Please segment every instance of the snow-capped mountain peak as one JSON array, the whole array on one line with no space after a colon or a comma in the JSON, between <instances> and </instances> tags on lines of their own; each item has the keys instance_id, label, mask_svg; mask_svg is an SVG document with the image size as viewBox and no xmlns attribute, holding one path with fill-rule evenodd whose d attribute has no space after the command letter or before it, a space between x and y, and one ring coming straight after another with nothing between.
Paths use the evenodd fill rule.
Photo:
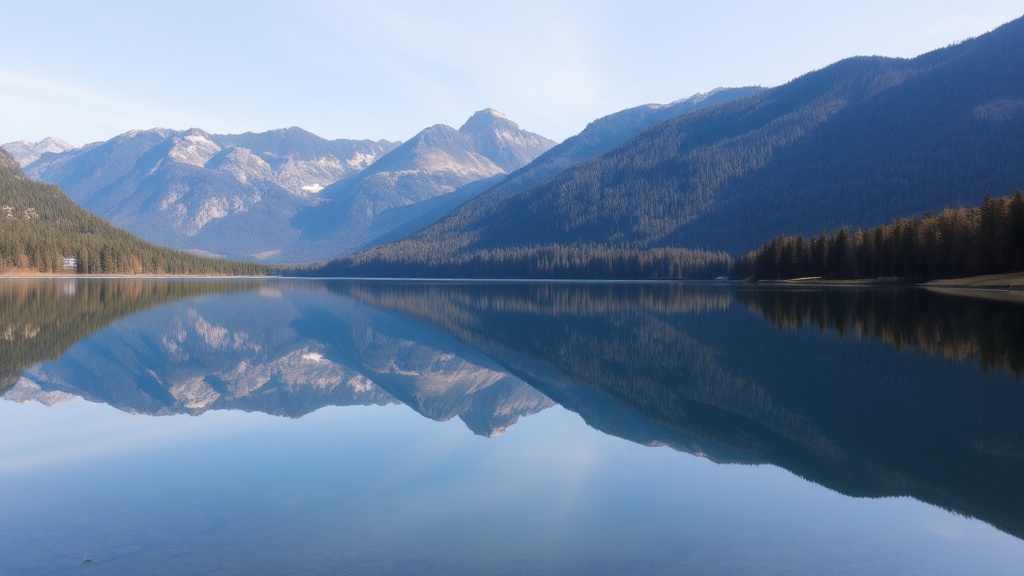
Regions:
<instances>
[{"instance_id":1,"label":"snow-capped mountain peak","mask_svg":"<svg viewBox=\"0 0 1024 576\"><path fill-rule=\"evenodd\" d=\"M43 154L50 153L59 153L75 148L72 144L60 139L51 137L47 137L40 141L35 143L25 140L5 144L1 147L12 156L22 168L39 159Z\"/></svg>"},{"instance_id":2,"label":"snow-capped mountain peak","mask_svg":"<svg viewBox=\"0 0 1024 576\"><path fill-rule=\"evenodd\" d=\"M167 155L172 160L200 167L204 167L222 148L211 140L208 134L201 130L194 128L172 138L173 144Z\"/></svg>"}]
</instances>

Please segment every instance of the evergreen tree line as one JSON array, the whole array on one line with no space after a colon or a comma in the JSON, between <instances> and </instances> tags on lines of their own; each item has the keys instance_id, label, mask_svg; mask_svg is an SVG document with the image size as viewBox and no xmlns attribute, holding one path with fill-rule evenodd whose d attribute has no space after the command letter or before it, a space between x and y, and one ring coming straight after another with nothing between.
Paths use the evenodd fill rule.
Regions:
<instances>
[{"instance_id":1,"label":"evergreen tree line","mask_svg":"<svg viewBox=\"0 0 1024 576\"><path fill-rule=\"evenodd\" d=\"M823 233L809 240L800 235L788 237L781 236L738 259L731 273L732 278L767 279L786 279L806 277L820 277L828 279L868 279L890 277L913 281L1008 273L1024 271L1024 194L1018 191L1011 196L996 198L985 197L980 207L947 209L938 214L911 219L901 218L883 226L851 232L844 228L832 234Z\"/></svg>"},{"instance_id":2,"label":"evergreen tree line","mask_svg":"<svg viewBox=\"0 0 1024 576\"><path fill-rule=\"evenodd\" d=\"M397 253L385 255L378 253L357 255L336 260L317 270L291 270L300 275L367 277L481 278L609 279L704 279L728 275L733 259L725 252L711 252L674 248L661 248L646 250L615 248L593 245L548 245L481 250L455 255L440 255Z\"/></svg>"},{"instance_id":3,"label":"evergreen tree line","mask_svg":"<svg viewBox=\"0 0 1024 576\"><path fill-rule=\"evenodd\" d=\"M72 272L94 274L183 274L264 275L267 269L262 265L205 258L150 244L113 226L79 207L54 186L35 182L24 177L12 159L4 154L0 161L0 273L12 270L47 272ZM65 258L74 258L74 267L65 267Z\"/></svg>"}]
</instances>

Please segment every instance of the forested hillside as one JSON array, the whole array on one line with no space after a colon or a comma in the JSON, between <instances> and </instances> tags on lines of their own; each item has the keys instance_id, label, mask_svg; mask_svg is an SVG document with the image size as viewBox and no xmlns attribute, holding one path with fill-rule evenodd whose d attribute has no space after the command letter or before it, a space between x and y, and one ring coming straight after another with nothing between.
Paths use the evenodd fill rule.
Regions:
<instances>
[{"instance_id":1,"label":"forested hillside","mask_svg":"<svg viewBox=\"0 0 1024 576\"><path fill-rule=\"evenodd\" d=\"M0 151L0 272L17 269L26 271L137 274L205 274L256 275L265 273L264 266L203 258L149 244L87 212L69 199L56 186L34 182L24 176L14 159L5 152ZM74 258L74 266L66 269L64 258Z\"/></svg>"},{"instance_id":2,"label":"forested hillside","mask_svg":"<svg viewBox=\"0 0 1024 576\"><path fill-rule=\"evenodd\" d=\"M806 241L802 235L778 238L739 259L732 272L734 278L769 279L786 279L818 276L830 279L855 279L893 277L917 281L1024 271L1024 195L1019 190L1011 197L985 198L979 207L947 209L936 216L926 216L913 219L899 219L883 226L850 232L845 228L831 234L821 234Z\"/></svg>"},{"instance_id":3,"label":"forested hillside","mask_svg":"<svg viewBox=\"0 0 1024 576\"><path fill-rule=\"evenodd\" d=\"M477 197L463 204L449 214L411 237L372 249L359 257L364 260L378 259L382 262L403 259L423 248L430 253L436 253L439 247L445 254L452 254L464 248L475 238L474 227L490 225L494 219L501 218L506 210L505 201L533 187L544 183L575 164L607 152L649 127L694 111L754 95L764 90L760 87L741 87L737 88L721 88L664 105L655 104L639 106L617 112L593 121L580 133L567 139L493 185Z\"/></svg>"},{"instance_id":4,"label":"forested hillside","mask_svg":"<svg viewBox=\"0 0 1024 576\"><path fill-rule=\"evenodd\" d=\"M618 248L685 247L742 254L780 234L816 234L823 230L879 225L890 220L961 205L978 204L986 193L1006 194L1024 185L1024 56L1024 20L1017 20L982 36L911 59L864 57L848 59L747 98L704 109L655 125L603 155L574 165L555 177L476 214L453 213L442 234L421 233L375 251L381 260L395 261L414 253L457 258L478 251L552 245L595 245Z\"/></svg>"}]
</instances>

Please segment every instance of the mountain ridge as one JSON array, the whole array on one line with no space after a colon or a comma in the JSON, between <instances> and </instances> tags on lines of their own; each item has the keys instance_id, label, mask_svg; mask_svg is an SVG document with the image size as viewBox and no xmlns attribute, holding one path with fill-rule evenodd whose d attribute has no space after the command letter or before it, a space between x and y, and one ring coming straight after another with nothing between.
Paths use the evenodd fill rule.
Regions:
<instances>
[{"instance_id":1,"label":"mountain ridge","mask_svg":"<svg viewBox=\"0 0 1024 576\"><path fill-rule=\"evenodd\" d=\"M358 255L362 262L391 262L427 258L456 261L483 254L542 246L596 246L632 250L683 248L743 253L781 234L813 234L842 227L865 227L950 206L978 203L985 192L1004 194L1024 185L1024 138L1024 79L1017 72L1024 64L1024 19L1018 19L984 35L912 58L852 57L803 75L783 85L656 123L599 155L575 163L545 181L517 187L506 195L487 193L419 233Z\"/></svg>"},{"instance_id":2,"label":"mountain ridge","mask_svg":"<svg viewBox=\"0 0 1024 576\"><path fill-rule=\"evenodd\" d=\"M552 141L525 130L491 108L469 118L460 131L441 124L425 129L405 143L365 140L326 140L298 127L232 135L211 134L199 128L176 130L161 128L128 131L109 140L37 158L25 170L34 179L60 185L75 202L114 223L159 244L206 255L271 262L305 262L325 260L360 247L417 222L440 215L477 192L479 187L462 188L469 183L507 173L554 145ZM421 214L415 204L430 201ZM388 216L374 221L375 216L387 210ZM480 150L496 155L493 160Z\"/></svg>"},{"instance_id":3,"label":"mountain ridge","mask_svg":"<svg viewBox=\"0 0 1024 576\"><path fill-rule=\"evenodd\" d=\"M15 159L22 168L35 161L45 154L50 153L59 153L75 148L73 145L61 139L52 137L47 137L38 142L33 142L24 140L3 144L0 148L2 148Z\"/></svg>"},{"instance_id":4,"label":"mountain ridge","mask_svg":"<svg viewBox=\"0 0 1024 576\"><path fill-rule=\"evenodd\" d=\"M397 252L416 253L430 252L445 253L466 247L488 217L500 217L506 200L546 181L575 164L604 153L644 130L669 119L701 109L759 93L763 88L755 87L725 88L721 87L705 93L701 93L666 104L647 104L620 111L592 121L578 134L571 137L539 156L531 163L514 172L475 198L463 204L433 224L404 238L382 246L371 248L366 254L371 258L378 254L386 257ZM460 238L461 226L468 220L467 231Z\"/></svg>"},{"instance_id":5,"label":"mountain ridge","mask_svg":"<svg viewBox=\"0 0 1024 576\"><path fill-rule=\"evenodd\" d=\"M323 203L296 216L294 221L309 238L328 239L338 249L334 255L326 255L325 260L335 255L356 250L403 227L417 216L408 209L427 202L434 213L443 213L460 204L479 191L476 182L507 174L508 169L517 169L553 146L554 142L525 130L492 108L475 113L459 130L440 123L424 129L358 174L328 187L322 192ZM339 227L338 222L346 222L347 226ZM388 218L378 218L386 212Z\"/></svg>"},{"instance_id":6,"label":"mountain ridge","mask_svg":"<svg viewBox=\"0 0 1024 576\"><path fill-rule=\"evenodd\" d=\"M298 128L236 135L214 135L196 127L186 130L155 129L127 131L105 142L94 143L58 154L42 157L25 169L30 178L61 185L77 203L112 222L163 246L232 258L257 260L282 253L282 245L295 241L299 233L289 229L287 219L301 209L317 202L317 194L326 186L358 171L398 144L385 141L326 140Z\"/></svg>"},{"instance_id":7,"label":"mountain ridge","mask_svg":"<svg viewBox=\"0 0 1024 576\"><path fill-rule=\"evenodd\" d=\"M239 274L256 275L265 274L266 270L260 265L205 259L146 242L85 210L72 201L57 186L37 182L26 177L16 160L5 151L0 150L0 264L0 272L9 269L43 272L76 272L101 274Z\"/></svg>"}]
</instances>

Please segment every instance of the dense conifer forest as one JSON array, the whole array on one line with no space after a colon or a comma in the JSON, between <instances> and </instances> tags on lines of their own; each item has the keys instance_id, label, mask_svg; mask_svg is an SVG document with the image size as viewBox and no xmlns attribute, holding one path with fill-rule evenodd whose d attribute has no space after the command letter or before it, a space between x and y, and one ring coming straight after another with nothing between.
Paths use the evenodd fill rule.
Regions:
<instances>
[{"instance_id":1,"label":"dense conifer forest","mask_svg":"<svg viewBox=\"0 0 1024 576\"><path fill-rule=\"evenodd\" d=\"M89 213L74 203L56 186L34 182L23 175L17 164L9 155L0 150L0 273L16 270L46 272L71 272L95 274L185 274L262 275L267 271L263 265L204 258L149 244Z\"/></svg>"},{"instance_id":2,"label":"dense conifer forest","mask_svg":"<svg viewBox=\"0 0 1024 576\"><path fill-rule=\"evenodd\" d=\"M823 233L808 240L801 236L779 237L738 259L731 274L733 278L766 279L787 279L809 277L832 279L870 279L888 277L917 281L1019 272L1024 271L1024 194L1018 191L1011 196L984 199L980 207L947 209L938 214L911 219L901 218L883 226L851 232L845 228L831 234Z\"/></svg>"},{"instance_id":3,"label":"dense conifer forest","mask_svg":"<svg viewBox=\"0 0 1024 576\"><path fill-rule=\"evenodd\" d=\"M705 279L728 275L733 259L725 252L711 252L672 248L645 250L614 248L593 245L573 246L549 245L504 249L482 250L454 255L419 251L389 250L384 247L333 261L322 268L298 273L318 276L467 278L628 279Z\"/></svg>"}]
</instances>

